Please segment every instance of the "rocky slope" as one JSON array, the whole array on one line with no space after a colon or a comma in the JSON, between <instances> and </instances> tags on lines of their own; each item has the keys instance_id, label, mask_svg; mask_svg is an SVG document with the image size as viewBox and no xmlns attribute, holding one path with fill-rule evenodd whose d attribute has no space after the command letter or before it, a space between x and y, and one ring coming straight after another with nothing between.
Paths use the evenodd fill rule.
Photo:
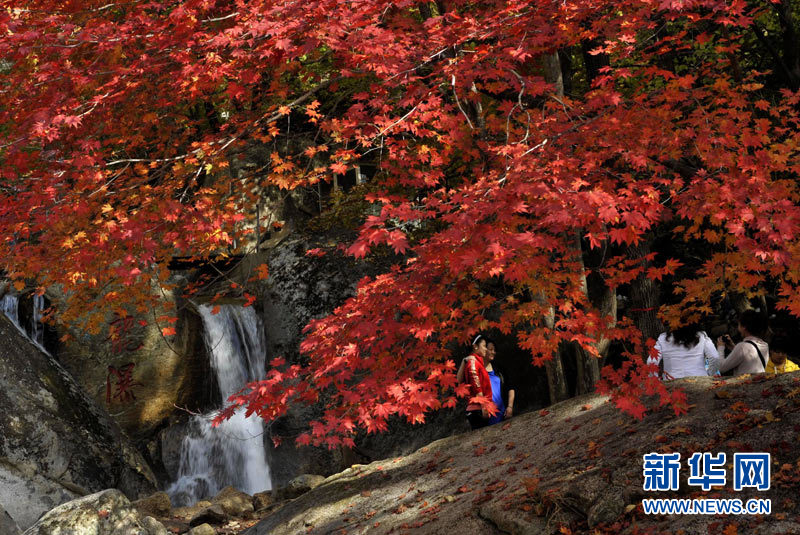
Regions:
<instances>
[{"instance_id":1,"label":"rocky slope","mask_svg":"<svg viewBox=\"0 0 800 535\"><path fill-rule=\"evenodd\" d=\"M4 316L0 314L0 435L0 503L22 529L26 529L44 512L59 504L89 493L112 487L120 489L132 499L151 492L155 489L155 478L144 460L108 415L83 392L76 381L54 359L37 348Z\"/></svg>"},{"instance_id":2,"label":"rocky slope","mask_svg":"<svg viewBox=\"0 0 800 535\"><path fill-rule=\"evenodd\" d=\"M715 534L752 533L761 534L800 533L796 496L800 481L800 373L771 378L749 377L715 381L709 378L685 379L672 384L686 390L691 406L689 414L676 417L670 411L656 408L640 422L621 413L603 396L589 395L567 401L547 409L519 416L502 425L439 440L410 455L352 467L327 479L321 486L292 501L244 533L254 535L400 533L429 534L474 533L550 534L555 533L708 533ZM733 491L730 465L726 487L707 493L687 484L688 467L684 461L695 451L726 452L731 460L733 452L771 452L772 486L767 492ZM647 516L642 511L642 498L688 497L771 498L771 516ZM677 452L682 453L681 483L678 492L643 492L642 456L650 452Z\"/></svg>"}]
</instances>

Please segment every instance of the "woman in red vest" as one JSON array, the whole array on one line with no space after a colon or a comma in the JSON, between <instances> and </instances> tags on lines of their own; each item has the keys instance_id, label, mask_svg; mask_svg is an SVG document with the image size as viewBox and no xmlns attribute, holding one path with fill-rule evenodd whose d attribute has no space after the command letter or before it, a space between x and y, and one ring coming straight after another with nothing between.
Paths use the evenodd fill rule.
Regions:
<instances>
[{"instance_id":1,"label":"woman in red vest","mask_svg":"<svg viewBox=\"0 0 800 535\"><path fill-rule=\"evenodd\" d=\"M472 399L482 396L491 402L492 398L492 391L490 379L484 363L487 350L486 338L479 334L472 343L473 352L464 361L464 379L469 386L470 401L467 406L467 418L472 430L487 426L490 415L486 406Z\"/></svg>"}]
</instances>

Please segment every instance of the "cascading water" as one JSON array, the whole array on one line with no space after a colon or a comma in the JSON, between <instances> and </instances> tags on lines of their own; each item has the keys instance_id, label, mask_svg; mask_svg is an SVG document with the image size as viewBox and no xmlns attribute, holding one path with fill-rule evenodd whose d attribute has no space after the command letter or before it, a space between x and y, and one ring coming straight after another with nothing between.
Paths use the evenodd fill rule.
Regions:
<instances>
[{"instance_id":1,"label":"cascading water","mask_svg":"<svg viewBox=\"0 0 800 535\"><path fill-rule=\"evenodd\" d=\"M44 307L44 297L40 296L34 295L34 306L31 326L33 327L30 333L20 324L19 315L19 296L14 294L5 294L0 302L0 307L3 313L8 317L21 333L34 343L40 350L49 355L50 353L44 348L43 343L44 328L41 322L42 314Z\"/></svg>"},{"instance_id":2,"label":"cascading water","mask_svg":"<svg viewBox=\"0 0 800 535\"><path fill-rule=\"evenodd\" d=\"M44 330L42 322L43 311L45 303L44 296L33 293L33 313L31 319L31 339L39 345L42 346L44 343Z\"/></svg>"},{"instance_id":3,"label":"cascading water","mask_svg":"<svg viewBox=\"0 0 800 535\"><path fill-rule=\"evenodd\" d=\"M3 296L1 305L2 307L2 311L20 330L25 331L19 326L18 311L18 296L11 294L7 294Z\"/></svg>"},{"instance_id":4,"label":"cascading water","mask_svg":"<svg viewBox=\"0 0 800 535\"><path fill-rule=\"evenodd\" d=\"M250 494L271 489L270 476L265 454L263 439L264 428L263 421L255 415L245 419L243 411L238 411L232 418L215 428L210 425L216 412L192 417L189 431L182 441L178 478L166 491L176 506L189 505L203 498L214 495L228 484ZM217 314L212 314L209 306L199 306L204 326L204 339L223 400L240 390L246 383L263 377L265 370L265 345L261 321L251 307L221 305Z\"/></svg>"}]
</instances>

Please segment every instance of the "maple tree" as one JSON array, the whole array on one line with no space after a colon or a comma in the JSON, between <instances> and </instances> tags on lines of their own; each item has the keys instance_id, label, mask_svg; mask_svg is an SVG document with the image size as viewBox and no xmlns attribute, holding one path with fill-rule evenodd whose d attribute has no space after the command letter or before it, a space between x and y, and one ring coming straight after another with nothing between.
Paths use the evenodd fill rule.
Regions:
<instances>
[{"instance_id":1,"label":"maple tree","mask_svg":"<svg viewBox=\"0 0 800 535\"><path fill-rule=\"evenodd\" d=\"M126 303L148 312L156 288L171 290L168 263L176 256L199 258L249 252L259 228L252 215L266 187L307 188L340 176L360 164L375 168L366 200L382 208L367 218L347 252L361 259L376 247L387 247L405 258L387 273L361 282L356 295L327 317L309 323L301 349L312 357L306 366L275 359L266 377L235 398L225 415L240 406L269 420L283 415L290 403L326 402L325 414L297 439L302 443L349 444L356 430L381 431L395 414L420 423L428 411L454 405L461 394L448 348L487 328L514 334L535 364L552 366L559 347L577 346L584 390L597 383L601 346L611 341L627 345L629 359L617 370L607 367L599 388L613 392L619 407L641 416L641 395L657 393L677 410L685 409L680 392L668 393L636 356L647 351L631 318L618 318L592 298L595 283L612 295L627 284L670 277L681 302L661 312L674 325L693 311L706 312L723 292L756 296L777 287L778 305L799 316L798 102L792 50L774 51L784 67L763 73L739 52L775 18L793 25L789 4L717 0L529 2L515 0L478 2L289 2L218 0L99 2L1 0L2 56L0 258L15 287L62 288L59 318L97 332L105 309ZM702 240L707 252L693 272L681 271L681 260L651 253L632 256L626 248L641 245L657 230L687 243ZM254 172L229 171L252 145L273 146L270 162ZM301 143L279 143L292 128L316 132Z\"/></svg>"}]
</instances>

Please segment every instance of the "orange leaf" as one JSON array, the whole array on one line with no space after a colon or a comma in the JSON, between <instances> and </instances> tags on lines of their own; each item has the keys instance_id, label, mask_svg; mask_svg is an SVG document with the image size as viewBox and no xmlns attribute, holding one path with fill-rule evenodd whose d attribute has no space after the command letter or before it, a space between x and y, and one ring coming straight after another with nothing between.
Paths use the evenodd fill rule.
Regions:
<instances>
[{"instance_id":1,"label":"orange leaf","mask_svg":"<svg viewBox=\"0 0 800 535\"><path fill-rule=\"evenodd\" d=\"M723 535L737 535L738 533L738 529L736 525L734 524L728 524L723 531Z\"/></svg>"},{"instance_id":2,"label":"orange leaf","mask_svg":"<svg viewBox=\"0 0 800 535\"><path fill-rule=\"evenodd\" d=\"M260 264L256 269L256 275L259 280L263 280L268 278L269 274L269 272L267 264Z\"/></svg>"},{"instance_id":3,"label":"orange leaf","mask_svg":"<svg viewBox=\"0 0 800 535\"><path fill-rule=\"evenodd\" d=\"M168 336L175 335L176 331L174 327L165 327L161 329L161 331L164 336Z\"/></svg>"}]
</instances>

